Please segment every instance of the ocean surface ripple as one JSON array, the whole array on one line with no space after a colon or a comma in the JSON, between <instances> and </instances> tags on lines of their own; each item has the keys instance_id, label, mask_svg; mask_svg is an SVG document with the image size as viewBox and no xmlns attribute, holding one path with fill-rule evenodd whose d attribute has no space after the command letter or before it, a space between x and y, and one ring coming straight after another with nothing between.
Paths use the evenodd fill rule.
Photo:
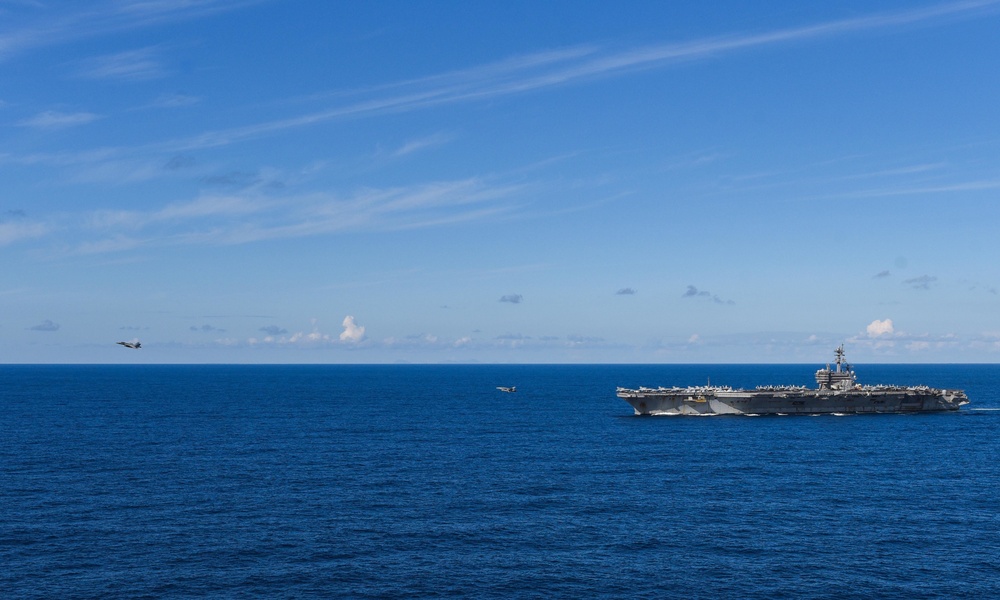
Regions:
<instances>
[{"instance_id":1,"label":"ocean surface ripple","mask_svg":"<svg viewBox=\"0 0 1000 600\"><path fill-rule=\"evenodd\" d=\"M805 417L638 417L614 394L616 386L698 385L708 378L725 385L811 384L813 367L799 365L573 366L7 366L0 366L0 590L9 598L191 598L415 597L538 598L883 598L1000 597L1000 367L991 365L857 366L863 381L965 388L972 402L957 413ZM508 395L495 389L511 384L519 391Z\"/></svg>"}]
</instances>

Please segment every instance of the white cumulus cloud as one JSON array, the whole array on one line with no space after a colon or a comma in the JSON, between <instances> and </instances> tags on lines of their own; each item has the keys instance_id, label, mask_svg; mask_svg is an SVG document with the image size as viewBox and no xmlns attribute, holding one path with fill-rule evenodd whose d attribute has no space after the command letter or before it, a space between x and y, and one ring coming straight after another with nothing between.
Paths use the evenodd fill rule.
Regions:
<instances>
[{"instance_id":1,"label":"white cumulus cloud","mask_svg":"<svg viewBox=\"0 0 1000 600\"><path fill-rule=\"evenodd\" d=\"M867 332L870 337L878 337L884 335L890 335L894 333L894 327L891 319L880 320L876 319L867 326Z\"/></svg>"},{"instance_id":2,"label":"white cumulus cloud","mask_svg":"<svg viewBox=\"0 0 1000 600\"><path fill-rule=\"evenodd\" d=\"M342 325L344 327L344 331L340 334L339 339L344 342L355 343L359 342L365 339L365 327L357 325L353 316L349 315L344 318Z\"/></svg>"}]
</instances>

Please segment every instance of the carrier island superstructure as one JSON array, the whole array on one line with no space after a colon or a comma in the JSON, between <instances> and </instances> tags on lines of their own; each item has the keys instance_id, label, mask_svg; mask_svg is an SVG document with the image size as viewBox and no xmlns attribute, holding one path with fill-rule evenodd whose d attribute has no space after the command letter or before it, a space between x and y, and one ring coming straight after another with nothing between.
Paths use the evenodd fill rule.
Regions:
<instances>
[{"instance_id":1,"label":"carrier island superstructure","mask_svg":"<svg viewBox=\"0 0 1000 600\"><path fill-rule=\"evenodd\" d=\"M633 407L636 415L789 414L824 414L891 413L933 411L953 411L969 402L964 390L938 389L925 386L858 385L853 367L844 360L844 351L842 346L835 351L836 363L816 371L817 389L811 389L804 386L760 386L753 390L737 389L721 386L664 387L654 388L641 387L637 389L617 388L617 395Z\"/></svg>"}]
</instances>

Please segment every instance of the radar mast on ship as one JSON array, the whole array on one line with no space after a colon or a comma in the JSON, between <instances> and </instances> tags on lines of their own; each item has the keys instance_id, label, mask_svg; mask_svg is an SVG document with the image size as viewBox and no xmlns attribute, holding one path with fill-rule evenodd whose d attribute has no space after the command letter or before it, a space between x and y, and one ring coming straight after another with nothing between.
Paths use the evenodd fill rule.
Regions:
<instances>
[{"instance_id":1,"label":"radar mast on ship","mask_svg":"<svg viewBox=\"0 0 1000 600\"><path fill-rule=\"evenodd\" d=\"M820 390L849 390L856 386L856 376L851 365L845 361L843 344L835 350L836 361L834 370L828 364L825 369L821 369L816 372L816 380Z\"/></svg>"}]
</instances>

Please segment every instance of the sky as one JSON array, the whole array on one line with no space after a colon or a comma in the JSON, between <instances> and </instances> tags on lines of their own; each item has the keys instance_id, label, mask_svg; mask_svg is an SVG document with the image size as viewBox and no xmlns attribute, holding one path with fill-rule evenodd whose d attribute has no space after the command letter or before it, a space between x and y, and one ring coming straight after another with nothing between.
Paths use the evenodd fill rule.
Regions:
<instances>
[{"instance_id":1,"label":"sky","mask_svg":"<svg viewBox=\"0 0 1000 600\"><path fill-rule=\"evenodd\" d=\"M851 363L997 362L1000 358L1000 1L690 2L647 1L333 2L244 0L0 0L0 363L829 363L842 343ZM142 341L140 351L115 342Z\"/></svg>"}]
</instances>

